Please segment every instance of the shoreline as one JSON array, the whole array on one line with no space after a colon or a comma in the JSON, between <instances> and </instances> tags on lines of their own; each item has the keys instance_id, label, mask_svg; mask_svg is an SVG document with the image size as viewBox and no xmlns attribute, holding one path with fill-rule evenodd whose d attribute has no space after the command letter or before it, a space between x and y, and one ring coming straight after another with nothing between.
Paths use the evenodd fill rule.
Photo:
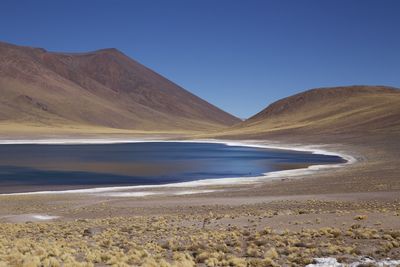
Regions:
<instances>
[{"instance_id":1,"label":"shoreline","mask_svg":"<svg viewBox=\"0 0 400 267\"><path fill-rule=\"evenodd\" d=\"M356 163L357 159L351 155L333 151L322 149L322 145L307 145L272 143L266 143L269 141L249 140L235 141L229 140L207 139L190 140L154 139L112 139L98 138L82 139L67 138L63 139L6 139L0 140L0 145L22 144L55 145L72 145L95 144L118 144L168 142L187 143L222 144L229 146L235 146L294 151L308 152L315 154L337 156L345 160L345 163L311 165L305 168L268 172L258 176L246 177L211 178L193 181L154 185L115 186L86 188L82 189L56 190L37 191L16 193L10 193L0 194L0 196L52 195L73 194L84 194L97 196L101 193L113 192L103 196L108 197L141 197L158 195L159 196L177 195L200 194L213 192L222 190L207 190L210 186L223 186L248 185L257 184L284 178L291 179L307 175L314 174L319 171L340 168ZM165 191L155 191L154 189L168 189ZM142 190L144 189L152 189L145 191L131 191L134 190ZM184 191L175 191L182 188L187 189ZM192 188L198 190L186 190ZM206 190L202 190L198 188L205 188ZM224 192L228 189L224 187Z\"/></svg>"},{"instance_id":2,"label":"shoreline","mask_svg":"<svg viewBox=\"0 0 400 267\"><path fill-rule=\"evenodd\" d=\"M131 253L113 254L120 249L120 244L134 243L135 250L146 251L147 256L133 265L146 266L147 259L159 266L157 258L173 263L179 250L193 263L189 266L203 266L206 259L215 261L215 253L222 246L229 249L221 254L221 260L235 259L244 262L264 262L263 257L273 248L276 255L273 260L277 266L295 265L302 266L328 260L346 264L371 262L382 263L396 263L400 256L400 247L391 241L400 241L399 222L400 206L397 157L393 157L392 151L398 151L396 146L380 146L378 152L376 143L369 146L345 143L306 145L287 140L281 143L265 140L230 141L224 140L180 140L180 142L203 142L297 150L346 156L349 160L335 168L330 165L309 169L302 175L296 169L293 177L264 179L252 184L229 184L214 186L181 187L179 194L176 187L167 188L169 195L149 194L149 190L100 192L91 194L44 194L25 196L0 197L0 233L7 238L4 246L14 248L16 239L24 244L37 245L38 239L54 241L48 249L53 257L52 248L70 252L70 256L77 262L91 262L93 266L102 266L118 254L122 262L129 263L125 259ZM236 237L237 246L232 246L232 236ZM104 260L92 255L109 255ZM151 192L158 193L167 189L155 189ZM39 242L39 246L45 247L47 242ZM111 244L105 250L103 244ZM282 238L288 241L282 245ZM166 140L153 140L160 143ZM91 143L100 141L91 139ZM117 140L105 140L109 143ZM179 142L174 139L167 142Z\"/></svg>"}]
</instances>

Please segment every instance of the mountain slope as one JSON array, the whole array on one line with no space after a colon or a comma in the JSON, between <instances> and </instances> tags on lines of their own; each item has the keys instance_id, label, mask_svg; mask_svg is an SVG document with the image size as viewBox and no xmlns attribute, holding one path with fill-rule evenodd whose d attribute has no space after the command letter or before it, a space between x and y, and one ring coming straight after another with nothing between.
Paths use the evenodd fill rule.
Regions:
<instances>
[{"instance_id":1,"label":"mountain slope","mask_svg":"<svg viewBox=\"0 0 400 267\"><path fill-rule=\"evenodd\" d=\"M44 49L18 46L0 42L0 91L2 96L0 100L0 124L10 123L14 124L44 126L98 127L153 131L177 131L182 130L199 131L222 128L237 123L238 119L201 99L128 57L116 49L105 49L93 52L76 54L48 52Z\"/></svg>"},{"instance_id":2,"label":"mountain slope","mask_svg":"<svg viewBox=\"0 0 400 267\"><path fill-rule=\"evenodd\" d=\"M323 88L314 89L282 99L270 105L265 109L247 120L228 129L221 134L228 135L274 136L285 135L309 135L333 135L337 136L354 135L363 135L383 133L400 133L400 90L394 88L381 86L351 86L347 87Z\"/></svg>"}]
</instances>

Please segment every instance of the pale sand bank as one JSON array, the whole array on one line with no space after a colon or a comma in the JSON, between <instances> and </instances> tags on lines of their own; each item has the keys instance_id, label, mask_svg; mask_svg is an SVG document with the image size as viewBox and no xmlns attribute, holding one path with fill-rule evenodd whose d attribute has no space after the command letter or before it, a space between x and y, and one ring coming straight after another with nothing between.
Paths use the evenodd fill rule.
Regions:
<instances>
[{"instance_id":1,"label":"pale sand bank","mask_svg":"<svg viewBox=\"0 0 400 267\"><path fill-rule=\"evenodd\" d=\"M19 214L17 215L5 215L0 217L0 218L5 220L9 222L20 223L31 221L31 222L35 222L50 221L60 218L60 216L57 216L45 214Z\"/></svg>"}]
</instances>

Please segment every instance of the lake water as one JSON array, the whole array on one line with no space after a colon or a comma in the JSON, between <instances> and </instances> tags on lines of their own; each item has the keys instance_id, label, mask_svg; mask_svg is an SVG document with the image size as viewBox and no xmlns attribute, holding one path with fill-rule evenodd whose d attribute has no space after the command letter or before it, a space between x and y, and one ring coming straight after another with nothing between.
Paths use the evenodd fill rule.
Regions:
<instances>
[{"instance_id":1,"label":"lake water","mask_svg":"<svg viewBox=\"0 0 400 267\"><path fill-rule=\"evenodd\" d=\"M261 148L245 147L211 143L152 142L147 143L57 145L29 144L14 144L0 145L0 193L9 193L86 188L108 186L165 184L213 178L242 177L256 176L268 172L298 168L302 168L313 165L342 163L346 161L337 156L322 155L286 150L273 150Z\"/></svg>"}]
</instances>

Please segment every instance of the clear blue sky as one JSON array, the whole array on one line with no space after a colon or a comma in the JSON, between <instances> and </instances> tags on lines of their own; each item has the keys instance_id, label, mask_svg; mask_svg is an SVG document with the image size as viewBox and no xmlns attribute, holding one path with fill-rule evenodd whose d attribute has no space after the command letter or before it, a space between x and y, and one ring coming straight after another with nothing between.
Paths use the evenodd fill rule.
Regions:
<instances>
[{"instance_id":1,"label":"clear blue sky","mask_svg":"<svg viewBox=\"0 0 400 267\"><path fill-rule=\"evenodd\" d=\"M163 75L192 92L227 111L242 118L253 115L275 100L314 87L360 84L379 84L400 87L400 0L330 0L277 1L259 0L238 1L232 0L171 0L115 1L96 0L34 1L2 0L0 6L0 40L23 45L42 47L52 51L67 51L71 52L95 50L101 48L114 47Z\"/></svg>"}]
</instances>

